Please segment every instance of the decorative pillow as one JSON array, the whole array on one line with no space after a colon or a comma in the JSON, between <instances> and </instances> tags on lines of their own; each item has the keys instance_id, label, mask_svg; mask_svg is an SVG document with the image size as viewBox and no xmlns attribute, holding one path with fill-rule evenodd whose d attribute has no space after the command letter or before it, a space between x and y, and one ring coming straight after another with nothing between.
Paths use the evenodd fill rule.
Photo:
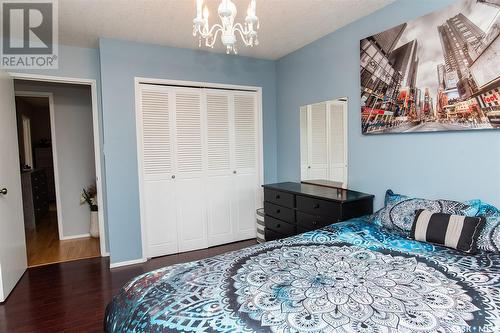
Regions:
<instances>
[{"instance_id":1,"label":"decorative pillow","mask_svg":"<svg viewBox=\"0 0 500 333\"><path fill-rule=\"evenodd\" d=\"M413 198L408 196L394 193L390 188L386 193L385 198L385 207L376 212L371 218L371 222L405 236L409 236L415 216L415 211L419 209L425 209L437 213L443 213L470 216L475 216L477 212L477 208L473 208L466 204L460 202L448 200L432 200L417 198Z\"/></svg>"},{"instance_id":2,"label":"decorative pillow","mask_svg":"<svg viewBox=\"0 0 500 333\"><path fill-rule=\"evenodd\" d=\"M481 230L483 228L485 221L484 217L470 217L441 213L435 213L422 209L417 210L410 234L410 238L420 241L432 243L451 248L467 253L474 253L476 250L476 243Z\"/></svg>"},{"instance_id":3,"label":"decorative pillow","mask_svg":"<svg viewBox=\"0 0 500 333\"><path fill-rule=\"evenodd\" d=\"M480 202L478 211L476 216L482 216L486 219L485 225L480 234L477 243L477 248L480 250L490 252L500 252L500 210L493 206L489 204L481 202L478 200L465 202L470 205Z\"/></svg>"}]
</instances>

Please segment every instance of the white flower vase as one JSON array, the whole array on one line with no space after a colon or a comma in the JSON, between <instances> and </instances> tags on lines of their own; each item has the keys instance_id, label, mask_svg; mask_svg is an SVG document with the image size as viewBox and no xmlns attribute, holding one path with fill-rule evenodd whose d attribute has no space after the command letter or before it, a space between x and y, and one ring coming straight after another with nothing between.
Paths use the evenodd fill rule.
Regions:
<instances>
[{"instance_id":1,"label":"white flower vase","mask_svg":"<svg viewBox=\"0 0 500 333\"><path fill-rule=\"evenodd\" d=\"M90 220L90 236L94 238L99 238L99 224L98 211L91 211Z\"/></svg>"}]
</instances>

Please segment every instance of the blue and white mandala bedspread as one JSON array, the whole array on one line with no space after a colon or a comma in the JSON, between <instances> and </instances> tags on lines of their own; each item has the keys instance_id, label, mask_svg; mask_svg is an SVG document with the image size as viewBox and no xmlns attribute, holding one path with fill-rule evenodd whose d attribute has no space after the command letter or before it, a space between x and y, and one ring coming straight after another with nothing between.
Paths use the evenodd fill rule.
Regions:
<instances>
[{"instance_id":1,"label":"blue and white mandala bedspread","mask_svg":"<svg viewBox=\"0 0 500 333\"><path fill-rule=\"evenodd\" d=\"M414 241L387 232L361 219L356 219L279 241L274 241L199 261L168 267L142 275L129 282L107 307L105 326L108 332L165 332L169 331L202 332L424 332L500 332L500 255L493 253L466 255L448 249Z\"/></svg>"}]
</instances>

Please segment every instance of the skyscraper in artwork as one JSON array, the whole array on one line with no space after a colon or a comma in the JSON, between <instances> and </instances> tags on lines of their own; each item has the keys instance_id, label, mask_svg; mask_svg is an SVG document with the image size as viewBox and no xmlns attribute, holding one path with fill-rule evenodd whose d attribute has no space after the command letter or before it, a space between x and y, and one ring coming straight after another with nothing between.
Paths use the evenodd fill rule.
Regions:
<instances>
[{"instance_id":1,"label":"skyscraper in artwork","mask_svg":"<svg viewBox=\"0 0 500 333\"><path fill-rule=\"evenodd\" d=\"M392 52L397 44L403 32L407 26L407 22L399 25L380 33L374 35L370 37L380 48L386 54Z\"/></svg>"},{"instance_id":2,"label":"skyscraper in artwork","mask_svg":"<svg viewBox=\"0 0 500 333\"><path fill-rule=\"evenodd\" d=\"M476 25L461 13L460 13L449 19L442 25L438 26L439 35L444 56L446 72L450 72L457 71L460 80L468 77L468 69L474 60L472 50L481 46L481 42L486 34Z\"/></svg>"},{"instance_id":3,"label":"skyscraper in artwork","mask_svg":"<svg viewBox=\"0 0 500 333\"><path fill-rule=\"evenodd\" d=\"M401 87L404 88L415 88L417 76L418 62L417 52L418 44L417 40L415 39L403 45L392 51L389 57L390 62L392 63L395 69L402 73L402 78Z\"/></svg>"}]
</instances>

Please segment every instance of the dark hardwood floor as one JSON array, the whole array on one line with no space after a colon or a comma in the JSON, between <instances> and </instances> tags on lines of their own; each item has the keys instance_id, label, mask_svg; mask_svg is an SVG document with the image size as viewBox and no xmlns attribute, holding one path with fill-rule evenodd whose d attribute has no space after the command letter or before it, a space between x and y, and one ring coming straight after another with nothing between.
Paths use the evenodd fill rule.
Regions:
<instances>
[{"instance_id":1,"label":"dark hardwood floor","mask_svg":"<svg viewBox=\"0 0 500 333\"><path fill-rule=\"evenodd\" d=\"M178 263L193 261L236 250L256 244L254 239L196 251L156 258L142 264L109 270L109 258L98 258L75 261L28 269L7 300L0 307L0 332L102 332L105 307L111 299L128 280L140 274L162 267Z\"/></svg>"}]
</instances>

